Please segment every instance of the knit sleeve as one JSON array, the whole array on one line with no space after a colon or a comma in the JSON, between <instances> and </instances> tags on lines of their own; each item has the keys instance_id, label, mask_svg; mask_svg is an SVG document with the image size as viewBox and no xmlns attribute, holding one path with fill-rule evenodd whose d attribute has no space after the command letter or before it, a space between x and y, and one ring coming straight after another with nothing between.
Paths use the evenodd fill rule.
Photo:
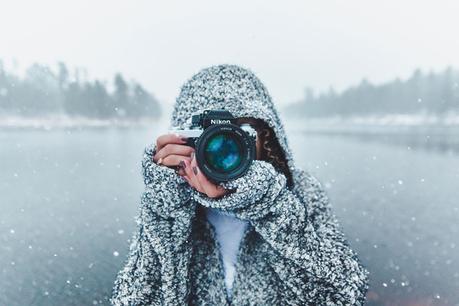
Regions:
<instances>
[{"instance_id":1,"label":"knit sleeve","mask_svg":"<svg viewBox=\"0 0 459 306\"><path fill-rule=\"evenodd\" d=\"M319 183L312 175L301 172L302 184L293 190L283 189L278 195L273 203L274 209L262 218L258 219L253 222L254 227L269 244L266 259L279 276L287 290L285 294L287 299L295 298L305 304L311 303L315 305L363 305L368 287L368 272L361 264L356 254L350 247L340 227L337 218L331 212L328 198Z\"/></svg>"},{"instance_id":2,"label":"knit sleeve","mask_svg":"<svg viewBox=\"0 0 459 306\"><path fill-rule=\"evenodd\" d=\"M188 296L188 266L192 252L190 243L191 225L194 214L193 202L186 195L186 187L179 185L181 181L176 179L173 170L150 162L154 151L150 145L145 151L144 159L142 163L145 185L145 190L141 197L139 214L136 218L137 228L132 240L127 260L124 267L117 275L110 301L112 305L171 305L186 304Z\"/></svg>"},{"instance_id":3,"label":"knit sleeve","mask_svg":"<svg viewBox=\"0 0 459 306\"><path fill-rule=\"evenodd\" d=\"M202 195L194 194L195 199L203 205L230 211L238 217L249 221L264 240L263 248L264 258L277 274L283 290L282 295L286 304L317 305L360 305L364 303L368 279L368 272L360 263L355 253L349 246L336 218L331 211L329 200L319 182L312 176L300 170L296 174L298 185L291 190L286 187L286 178L267 163L258 160L246 177L230 184L236 191L219 199L211 199Z\"/></svg>"},{"instance_id":4,"label":"knit sleeve","mask_svg":"<svg viewBox=\"0 0 459 306\"><path fill-rule=\"evenodd\" d=\"M159 215L165 218L186 218L193 213L195 207L189 202L191 189L186 181L175 172L175 170L165 166L156 164L153 160L156 150L155 144L150 144L145 147L142 163L142 173L145 185L145 191L142 196L144 201L149 202L152 210Z\"/></svg>"}]
</instances>

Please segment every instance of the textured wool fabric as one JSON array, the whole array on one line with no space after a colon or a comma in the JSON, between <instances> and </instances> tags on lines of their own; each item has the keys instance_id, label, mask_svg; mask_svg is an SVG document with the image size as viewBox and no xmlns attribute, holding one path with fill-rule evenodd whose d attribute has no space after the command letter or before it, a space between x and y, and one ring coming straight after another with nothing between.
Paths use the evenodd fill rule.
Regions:
<instances>
[{"instance_id":1,"label":"textured wool fabric","mask_svg":"<svg viewBox=\"0 0 459 306\"><path fill-rule=\"evenodd\" d=\"M237 255L240 243L247 226L250 222L242 220L230 215L220 212L220 210L209 207L206 207L206 213L207 219L214 227L216 234L217 241L220 247L221 256L223 261L223 266L225 274L225 282L228 295L231 297L231 291L235 273L235 267L237 260Z\"/></svg>"},{"instance_id":2,"label":"textured wool fabric","mask_svg":"<svg viewBox=\"0 0 459 306\"><path fill-rule=\"evenodd\" d=\"M295 166L283 126L265 87L253 73L246 69L232 65L220 65L203 69L184 84L178 97L171 117L171 126L185 127L187 121L193 113L211 109L226 109L237 117L251 117L264 120L274 131L284 152L293 180L293 186L287 186L287 178L267 162L255 160L243 177L221 184L235 191L217 199L210 198L190 187L186 181L169 168L155 164L152 160L155 150L154 143L146 146L142 162L145 190L141 198L140 209L137 219L138 228L134 235L126 263L116 278L111 303L115 305L363 305L368 287L368 273L350 247L331 208L329 200L319 181L309 173ZM205 207L210 207L249 222L244 232L237 258L236 271L230 300L226 294L222 260L214 227L206 219Z\"/></svg>"}]
</instances>

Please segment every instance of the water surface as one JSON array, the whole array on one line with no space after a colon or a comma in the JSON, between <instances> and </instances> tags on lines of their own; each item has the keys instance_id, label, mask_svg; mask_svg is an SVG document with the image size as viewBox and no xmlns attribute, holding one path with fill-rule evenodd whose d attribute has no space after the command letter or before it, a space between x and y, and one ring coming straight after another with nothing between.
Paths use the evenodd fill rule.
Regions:
<instances>
[{"instance_id":1,"label":"water surface","mask_svg":"<svg viewBox=\"0 0 459 306\"><path fill-rule=\"evenodd\" d=\"M8 130L0 131L0 240L0 305L107 305L116 274L122 267L128 250L129 240L135 228L134 220L143 187L140 165L144 144L154 140L155 130L153 126L149 129L138 129ZM298 165L316 175L327 190L349 241L371 273L371 288L368 296L370 305L459 305L459 156L452 150L425 150L400 143L377 141L344 135L319 135L293 131L289 139Z\"/></svg>"}]
</instances>

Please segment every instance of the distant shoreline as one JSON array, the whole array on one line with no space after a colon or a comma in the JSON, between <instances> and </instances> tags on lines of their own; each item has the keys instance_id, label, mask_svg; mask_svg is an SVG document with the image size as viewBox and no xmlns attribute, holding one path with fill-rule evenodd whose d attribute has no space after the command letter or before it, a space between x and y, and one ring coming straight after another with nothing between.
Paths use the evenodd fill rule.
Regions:
<instances>
[{"instance_id":1,"label":"distant shoreline","mask_svg":"<svg viewBox=\"0 0 459 306\"><path fill-rule=\"evenodd\" d=\"M109 128L113 127L117 128L146 127L154 125L162 119L159 118L139 118L121 119L117 118L105 119L100 119L84 117L75 117L63 115L58 115L39 117L6 116L0 116L0 128L17 129L42 129L47 130L65 128Z\"/></svg>"},{"instance_id":2,"label":"distant shoreline","mask_svg":"<svg viewBox=\"0 0 459 306\"><path fill-rule=\"evenodd\" d=\"M336 131L347 132L370 129L373 133L379 131L383 132L399 130L399 132L415 130L436 130L440 128L453 129L459 128L459 113L450 113L444 116L424 114L392 114L376 116L348 117L339 117L341 116L318 118L295 118L287 120L283 120L286 126L293 131L318 132ZM0 128L25 129L43 129L76 128L117 128L148 127L164 121L164 117L156 118L127 118L123 119L119 118L101 119L76 116L60 115L52 115L40 117L11 116L0 115Z\"/></svg>"},{"instance_id":3,"label":"distant shoreline","mask_svg":"<svg viewBox=\"0 0 459 306\"><path fill-rule=\"evenodd\" d=\"M286 126L290 127L292 130L311 131L344 130L351 130L365 129L370 127L383 130L390 129L397 129L408 130L420 128L423 129L451 128L459 127L459 113L455 113L451 112L442 116L428 114L424 113L414 114L393 114L379 115L357 116L344 117L340 116L318 118L316 117L292 118L286 121Z\"/></svg>"}]
</instances>

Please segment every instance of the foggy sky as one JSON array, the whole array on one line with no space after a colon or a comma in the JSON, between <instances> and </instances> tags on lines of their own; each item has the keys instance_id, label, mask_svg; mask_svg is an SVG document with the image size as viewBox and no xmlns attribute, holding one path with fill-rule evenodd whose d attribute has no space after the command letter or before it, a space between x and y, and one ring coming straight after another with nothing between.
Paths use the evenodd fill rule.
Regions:
<instances>
[{"instance_id":1,"label":"foggy sky","mask_svg":"<svg viewBox=\"0 0 459 306\"><path fill-rule=\"evenodd\" d=\"M252 1L234 0L225 2L208 0L204 1L91 1L87 0L69 1L0 1L0 57L11 67L14 58L19 64L19 71L34 61L52 65L61 60L71 67L86 67L90 77L107 79L119 72L142 83L162 101L172 103L177 95L181 84L201 68L214 64L225 63L240 64L253 70L265 83L277 103L284 104L298 100L303 96L305 85L318 90L326 90L331 86L339 90L358 83L364 77L377 84L399 76L408 77L415 68L440 70L449 65L459 66L459 42L457 38L459 2L451 1L306 1Z\"/></svg>"}]
</instances>

